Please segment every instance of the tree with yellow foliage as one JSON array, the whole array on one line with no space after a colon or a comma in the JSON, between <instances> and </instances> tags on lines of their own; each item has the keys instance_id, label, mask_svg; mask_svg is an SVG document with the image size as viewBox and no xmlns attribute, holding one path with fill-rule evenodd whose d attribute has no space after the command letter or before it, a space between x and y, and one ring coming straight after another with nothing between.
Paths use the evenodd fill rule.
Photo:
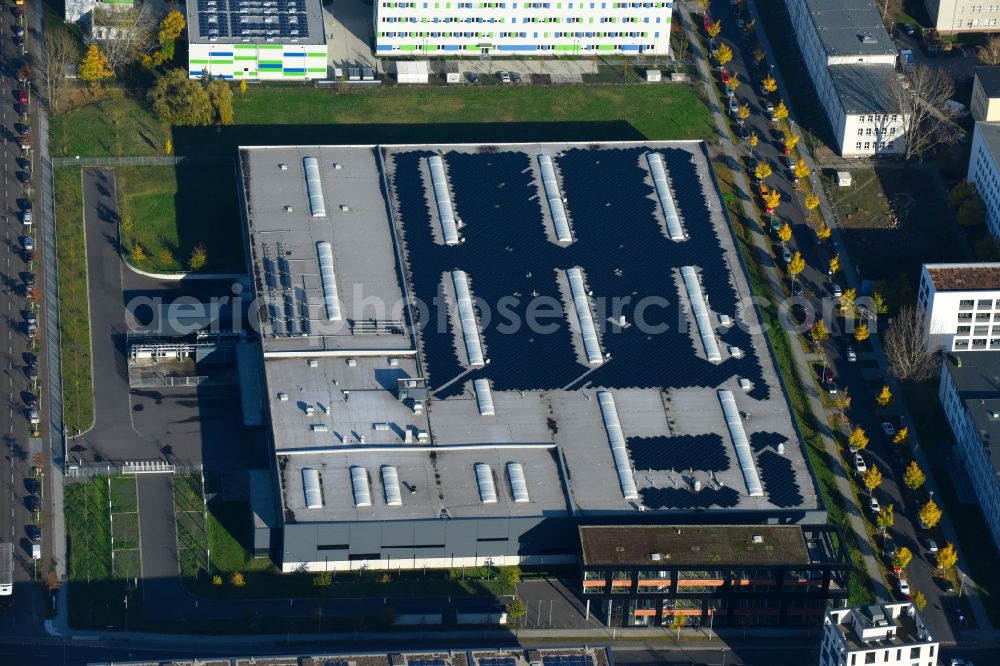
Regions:
<instances>
[{"instance_id":1,"label":"tree with yellow foliage","mask_svg":"<svg viewBox=\"0 0 1000 666\"><path fill-rule=\"evenodd\" d=\"M721 31L721 20L716 20L715 22L710 24L708 28L708 32L709 36L713 39L717 38Z\"/></svg>"},{"instance_id":2,"label":"tree with yellow foliage","mask_svg":"<svg viewBox=\"0 0 1000 666\"><path fill-rule=\"evenodd\" d=\"M892 400L892 393L890 389L887 385L884 385L876 397L876 403L879 407L884 408L890 404Z\"/></svg>"},{"instance_id":3,"label":"tree with yellow foliage","mask_svg":"<svg viewBox=\"0 0 1000 666\"><path fill-rule=\"evenodd\" d=\"M777 83L775 79L771 76L766 76L762 81L762 85L765 91L770 94L776 92L777 88Z\"/></svg>"},{"instance_id":4,"label":"tree with yellow foliage","mask_svg":"<svg viewBox=\"0 0 1000 666\"><path fill-rule=\"evenodd\" d=\"M786 106L783 101L780 101L776 107L774 113L775 117L779 120L784 120L788 118L789 112Z\"/></svg>"},{"instance_id":5,"label":"tree with yellow foliage","mask_svg":"<svg viewBox=\"0 0 1000 666\"><path fill-rule=\"evenodd\" d=\"M930 500L919 509L918 516L923 527L927 529L935 527L939 522L943 512L933 500Z\"/></svg>"},{"instance_id":6,"label":"tree with yellow foliage","mask_svg":"<svg viewBox=\"0 0 1000 666\"><path fill-rule=\"evenodd\" d=\"M848 438L849 447L853 450L862 450L867 447L869 440L863 428L856 426L851 432Z\"/></svg>"},{"instance_id":7,"label":"tree with yellow foliage","mask_svg":"<svg viewBox=\"0 0 1000 666\"><path fill-rule=\"evenodd\" d=\"M777 234L779 240L783 243L787 243L791 238L792 234L792 230L790 226L786 222L778 229Z\"/></svg>"},{"instance_id":8,"label":"tree with yellow foliage","mask_svg":"<svg viewBox=\"0 0 1000 666\"><path fill-rule=\"evenodd\" d=\"M723 42L716 50L714 54L715 59L719 65L723 67L731 61L733 57L733 52L731 47L724 43Z\"/></svg>"},{"instance_id":9,"label":"tree with yellow foliage","mask_svg":"<svg viewBox=\"0 0 1000 666\"><path fill-rule=\"evenodd\" d=\"M809 176L811 170L804 160L801 159L797 161L793 170L793 175L797 180L805 178Z\"/></svg>"},{"instance_id":10,"label":"tree with yellow foliage","mask_svg":"<svg viewBox=\"0 0 1000 666\"><path fill-rule=\"evenodd\" d=\"M828 271L831 276L835 275L836 273L840 272L841 268L841 263L839 255L833 257L829 260L828 267Z\"/></svg>"},{"instance_id":11,"label":"tree with yellow foliage","mask_svg":"<svg viewBox=\"0 0 1000 666\"><path fill-rule=\"evenodd\" d=\"M821 222L816 231L816 236L819 241L824 241L829 239L831 235L831 229L826 224ZM809 198L807 196L806 207L809 208ZM816 204L818 207L818 197L816 197ZM814 209L809 209L810 213ZM815 196L814 194L809 196Z\"/></svg>"},{"instance_id":12,"label":"tree with yellow foliage","mask_svg":"<svg viewBox=\"0 0 1000 666\"><path fill-rule=\"evenodd\" d=\"M870 337L870 332L869 328L867 324L862 323L857 326L854 331L853 335L855 340L860 343L866 340Z\"/></svg>"},{"instance_id":13,"label":"tree with yellow foliage","mask_svg":"<svg viewBox=\"0 0 1000 666\"><path fill-rule=\"evenodd\" d=\"M765 162L760 162L754 169L754 175L760 183L762 182L773 173L773 172L769 164Z\"/></svg>"},{"instance_id":14,"label":"tree with yellow foliage","mask_svg":"<svg viewBox=\"0 0 1000 666\"><path fill-rule=\"evenodd\" d=\"M97 45L92 43L88 48L78 67L78 75L80 79L89 83L93 89L98 87L102 81L113 76L113 72L110 62L105 54L101 52Z\"/></svg>"}]
</instances>

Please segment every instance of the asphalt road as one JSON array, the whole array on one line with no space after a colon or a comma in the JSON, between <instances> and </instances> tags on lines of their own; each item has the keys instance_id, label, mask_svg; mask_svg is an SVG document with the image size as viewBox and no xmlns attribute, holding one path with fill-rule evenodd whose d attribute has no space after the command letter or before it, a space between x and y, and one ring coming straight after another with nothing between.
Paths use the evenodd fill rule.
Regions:
<instances>
[{"instance_id":1,"label":"asphalt road","mask_svg":"<svg viewBox=\"0 0 1000 666\"><path fill-rule=\"evenodd\" d=\"M901 491L902 467L889 448L893 446L883 432L881 423L890 421L897 429L904 424L894 409L878 410L875 406L875 392L882 387L874 355L865 344L856 344L842 317L828 316L825 320L832 334L823 347L839 391L847 390L853 399L849 413L852 422L864 428L871 442L862 454L868 466L876 464L883 473L883 483L875 493L882 506L892 503L895 508L895 523L890 532L896 545L909 547L914 556L906 572L911 588L927 596L926 618L940 641L949 641L975 638L948 608L955 600L933 581L933 561L924 544L925 536L915 529L916 508ZM811 309L809 318L835 310L831 279L827 271L829 259L837 253L829 242L820 243L804 214L803 193L796 189L790 169L784 163L782 141L764 108L765 100L778 104L783 85L773 59L766 59L756 67L753 55L754 39L744 39L729 0L715 0L711 6L712 15L723 22L719 39L732 46L734 55L726 69L737 74L742 83L736 91L737 101L750 105L751 115L746 122L749 129L758 135L759 143L752 155L749 145L743 143L748 164L755 160L769 163L774 173L764 181L768 186L781 192L781 203L775 215L791 226L793 234L787 246L791 252L800 251L807 266L798 279ZM762 95L758 89L762 77L773 71L779 82L778 95ZM777 262L784 268L780 241L772 234ZM857 362L849 362L845 356L848 344L855 347L858 357ZM873 521L873 513L866 506L858 508L868 521ZM824 372L821 365L816 368L817 378ZM741 18L750 20L744 9ZM845 284L841 276L832 279Z\"/></svg>"},{"instance_id":2,"label":"asphalt road","mask_svg":"<svg viewBox=\"0 0 1000 666\"><path fill-rule=\"evenodd\" d=\"M27 373L28 352L34 353L25 332L25 312L30 305L24 290L24 274L35 267L24 260L22 236L35 234L22 226L19 215L28 196L26 188L34 155L22 153L17 136L19 126L32 124L26 116L22 117L15 108L18 85L15 77L17 62L22 48L13 42L15 21L11 5L5 4L0 11L0 87L4 92L0 106L0 124L3 143L0 164L2 175L3 202L0 211L0 231L5 252L0 268L3 281L0 297L0 353L4 367L0 385L0 392L7 401L7 409L0 409L0 425L4 442L3 459L0 463L0 540L14 543L15 609L0 613L0 633L15 630L27 631L38 620L35 601L29 584L35 573L25 526L36 523L36 517L25 505L33 491L27 481L31 464L29 448L29 426L25 414L27 393L38 391ZM33 98L28 109L34 111ZM29 34L29 46L34 38Z\"/></svg>"}]
</instances>

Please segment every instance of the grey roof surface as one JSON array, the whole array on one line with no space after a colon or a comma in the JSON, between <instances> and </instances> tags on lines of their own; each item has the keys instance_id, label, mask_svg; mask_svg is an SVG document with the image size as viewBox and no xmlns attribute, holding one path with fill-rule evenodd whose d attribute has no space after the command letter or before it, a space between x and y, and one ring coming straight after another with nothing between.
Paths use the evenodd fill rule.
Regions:
<instances>
[{"instance_id":1,"label":"grey roof surface","mask_svg":"<svg viewBox=\"0 0 1000 666\"><path fill-rule=\"evenodd\" d=\"M253 43L319 45L326 43L322 12L322 2L318 0L190 0L186 5L188 36L190 43L221 44Z\"/></svg>"},{"instance_id":2,"label":"grey roof surface","mask_svg":"<svg viewBox=\"0 0 1000 666\"><path fill-rule=\"evenodd\" d=\"M276 453L285 461L283 481L284 506L294 511L299 522L438 517L442 505L454 516L533 516L543 512L567 512L567 494L578 511L590 515L637 512L638 504L624 500L597 397L601 384L550 390L492 390L495 416L480 416L472 383L477 376L460 367L457 375L435 377L423 413L395 397L396 379L424 377L426 359L414 351L408 327L405 335L352 335L349 327L310 337L278 337L265 325L264 339L267 398ZM660 469L635 469L636 487L680 498L680 504L662 506L668 512L818 510L819 501L764 338L758 331L754 310L729 312L750 331L741 346L760 361L754 391L744 391L734 373L713 365L688 386L611 387L625 438L662 438L666 453L687 438L718 437L729 463L724 469L699 469L697 462ZM345 318L353 318L354 308L343 296L355 289L387 299L402 299L392 226L382 194L382 180L373 146L242 149L244 179L249 192L256 288L264 286L262 244L286 238L295 258L310 265L302 271L313 311L323 307L311 275L317 262L306 252L320 239L333 243L338 282ZM706 205L707 214L696 229L703 241L710 236L738 299L749 299L750 292L702 150L698 142L610 144L607 148L646 148L688 151L698 179L683 194ZM716 393L720 387L733 391L739 408L753 416L743 424L757 457L780 460L781 474L764 478L766 495L750 498ZM302 166L304 156L317 156L322 166L327 219L310 217ZM403 492L403 507L386 507L382 494L379 464L398 465L400 482L412 480L416 493ZM512 459L523 463L531 495L530 504L511 503L504 464ZM320 469L326 502L322 509L304 510L301 467ZM354 507L348 469L352 463L366 467L372 482L373 507ZM476 461L492 464L500 502L481 505L472 466ZM682 310L689 321L678 336L675 364L692 363L681 359L699 356L701 342L690 312ZM386 165L392 165L394 152L437 151L474 155L485 154L478 146L385 146ZM486 449L437 453L417 450L416 432L427 431L431 447L486 445ZM503 151L525 152L532 160L541 150L555 155L569 147L562 145L502 146ZM433 194L421 189L425 201L420 210L436 233ZM802 498L792 504L773 501L772 495L790 484ZM461 333L446 338L447 349L434 352L463 354ZM452 196L466 207L476 198L458 188L452 177ZM493 367L520 361L491 348ZM682 286L670 280L666 297L681 299ZM732 501L713 505L711 496L722 489ZM463 212L471 236L476 233L474 213ZM538 219L521 222L543 228L546 220L539 209ZM659 206L648 222L660 230ZM698 220L686 202L689 225ZM483 276L473 273L473 295ZM428 490L440 483L443 499ZM541 449L508 448L527 444L542 445ZM646 184L651 202L656 202L651 184ZM339 203L346 202L351 211L340 213ZM696 481L704 491L700 497L693 491ZM556 460L564 459L565 477ZM704 279L727 280L723 274ZM360 451L377 445L379 452Z\"/></svg>"},{"instance_id":3,"label":"grey roof surface","mask_svg":"<svg viewBox=\"0 0 1000 666\"><path fill-rule=\"evenodd\" d=\"M879 14L871 0L805 0L820 38L828 57L878 55L895 55L897 50L886 30Z\"/></svg>"},{"instance_id":4,"label":"grey roof surface","mask_svg":"<svg viewBox=\"0 0 1000 666\"><path fill-rule=\"evenodd\" d=\"M270 310L268 319L262 327L265 353L304 351L338 351L359 349L401 350L413 348L408 331L401 335L353 335L353 321L371 319L399 319L403 299L379 171L372 148L308 147L241 148L244 176L249 181L248 202L252 244L252 271L258 293L263 291ZM343 315L342 321L327 321L321 282L317 243L325 241L333 245L336 282ZM303 163L308 156L318 159L326 217L311 217ZM307 330L302 321L307 319L309 335L289 335L293 327L275 322L288 317L290 311L300 332ZM288 307L288 298L294 299L294 307Z\"/></svg>"},{"instance_id":5,"label":"grey roof surface","mask_svg":"<svg viewBox=\"0 0 1000 666\"><path fill-rule=\"evenodd\" d=\"M1000 414L1000 351L978 351L964 353L950 352L945 354L945 367L952 377L959 395L973 420L990 457L995 471L1000 471L1000 418L992 418L991 413ZM956 359L961 359L961 368L956 363Z\"/></svg>"},{"instance_id":6,"label":"grey roof surface","mask_svg":"<svg viewBox=\"0 0 1000 666\"><path fill-rule=\"evenodd\" d=\"M847 114L871 113L875 114L900 113L900 105L895 93L896 88L899 84L894 67L888 64L846 64L828 66L834 86Z\"/></svg>"},{"instance_id":7,"label":"grey roof surface","mask_svg":"<svg viewBox=\"0 0 1000 666\"><path fill-rule=\"evenodd\" d=\"M978 121L974 130L980 134L995 163L1000 163L1000 123L982 121Z\"/></svg>"},{"instance_id":8,"label":"grey roof surface","mask_svg":"<svg viewBox=\"0 0 1000 666\"><path fill-rule=\"evenodd\" d=\"M975 68L974 72L975 76L980 82L987 97L992 98L1000 97L1000 66L983 66Z\"/></svg>"}]
</instances>

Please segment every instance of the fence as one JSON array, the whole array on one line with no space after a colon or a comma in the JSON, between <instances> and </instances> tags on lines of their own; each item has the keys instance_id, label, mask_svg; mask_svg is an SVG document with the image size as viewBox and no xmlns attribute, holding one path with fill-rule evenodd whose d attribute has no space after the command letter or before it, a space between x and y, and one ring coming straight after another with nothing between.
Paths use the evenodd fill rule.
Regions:
<instances>
[{"instance_id":1,"label":"fence","mask_svg":"<svg viewBox=\"0 0 1000 666\"><path fill-rule=\"evenodd\" d=\"M181 163L204 164L232 164L232 158L219 155L210 155L188 156L178 155L176 156L141 156L119 157L105 157L83 156L53 158L52 163L54 167L69 166L111 167L118 166L173 166Z\"/></svg>"},{"instance_id":2,"label":"fence","mask_svg":"<svg viewBox=\"0 0 1000 666\"><path fill-rule=\"evenodd\" d=\"M86 462L82 461L67 461L65 476L71 478L90 478L100 476L111 476L123 474L129 475L147 473L201 473L203 469L202 464L181 464L169 463L163 460L149 460L145 461Z\"/></svg>"}]
</instances>

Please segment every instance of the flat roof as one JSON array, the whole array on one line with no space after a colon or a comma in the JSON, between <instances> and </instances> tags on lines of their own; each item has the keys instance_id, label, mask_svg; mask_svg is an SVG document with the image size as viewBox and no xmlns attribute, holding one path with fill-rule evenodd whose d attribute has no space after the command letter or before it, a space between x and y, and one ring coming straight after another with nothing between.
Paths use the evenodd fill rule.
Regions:
<instances>
[{"instance_id":1,"label":"flat roof","mask_svg":"<svg viewBox=\"0 0 1000 666\"><path fill-rule=\"evenodd\" d=\"M1000 123L980 121L975 122L975 132L980 134L983 142L989 151L995 163L1000 164Z\"/></svg>"},{"instance_id":2,"label":"flat roof","mask_svg":"<svg viewBox=\"0 0 1000 666\"><path fill-rule=\"evenodd\" d=\"M807 511L821 508L755 309L745 306L751 295L701 143L695 141L599 144L295 147L242 149L241 160L249 198L255 289L272 292L262 249L271 233L285 236L301 258L313 242L331 242L344 326L316 328L311 336L276 335L271 322L264 325L265 372L275 451L286 463L285 507L302 503L300 482L293 469L326 464L343 476L361 447L395 447L364 461L369 471L396 458L417 477L434 465L427 452L408 454L404 448L479 446L494 450L497 464L511 446L542 445L544 460L562 459L565 471L555 464L524 465L529 477L541 480L559 496L515 508L515 516L567 510L567 495L577 512L593 515L640 511ZM456 488L443 499L418 494L378 519L438 515L441 502L461 513L466 505L457 488L475 481L470 460L451 451ZM603 392L613 396L639 499L626 500L598 397ZM403 330L375 333L351 329L357 308L342 295L354 290L396 310ZM647 158L652 150L662 157L686 240L671 240ZM551 156L573 239L559 243L537 158ZM302 159L315 156L322 176L327 219L311 218ZM691 266L707 312L700 324L719 346L721 361L711 362L681 268ZM733 393L747 444L739 450L724 416L718 390ZM316 520L358 520L348 484L345 502L315 512ZM591 314L600 362L587 355L576 297ZM763 495L751 496L738 459L747 450L760 476ZM458 316L455 270L463 273L472 305L471 318ZM457 239L448 246L438 196L448 193ZM429 157L441 156L446 189L433 189ZM400 381L425 382L427 395L416 399L396 391ZM470 332L481 344L483 364L473 366L466 338ZM321 287L304 289L318 317L325 309ZM567 276L570 268L579 268L586 288L575 297ZM414 303L415 331L400 303L405 295ZM303 273L320 269L311 256ZM532 313L542 309L548 316L532 321ZM256 177L272 181L258 189Z\"/></svg>"},{"instance_id":3,"label":"flat roof","mask_svg":"<svg viewBox=\"0 0 1000 666\"><path fill-rule=\"evenodd\" d=\"M936 291L973 291L1000 290L1000 262L980 262L974 263L939 264L925 264L924 267Z\"/></svg>"},{"instance_id":4,"label":"flat roof","mask_svg":"<svg viewBox=\"0 0 1000 666\"><path fill-rule=\"evenodd\" d=\"M972 419L991 459L995 471L1000 469L1000 446L994 446L993 442L1000 442L1000 351L976 351L974 352L948 352L944 354L946 370L950 373L959 395Z\"/></svg>"},{"instance_id":5,"label":"flat roof","mask_svg":"<svg viewBox=\"0 0 1000 666\"><path fill-rule=\"evenodd\" d=\"M836 91L847 114L859 114L863 113L882 114L900 113L900 104L895 92L899 84L894 66L889 64L876 63L874 64L852 64L832 65L828 67Z\"/></svg>"},{"instance_id":6,"label":"flat roof","mask_svg":"<svg viewBox=\"0 0 1000 666\"><path fill-rule=\"evenodd\" d=\"M230 45L243 44L264 45L268 44L287 45L326 45L326 39L322 14L323 9L321 0L190 0L186 5L188 37L190 43Z\"/></svg>"},{"instance_id":7,"label":"flat roof","mask_svg":"<svg viewBox=\"0 0 1000 666\"><path fill-rule=\"evenodd\" d=\"M827 57L893 55L897 54L897 48L886 31L880 15L871 0L804 0L807 6Z\"/></svg>"},{"instance_id":8,"label":"flat roof","mask_svg":"<svg viewBox=\"0 0 1000 666\"><path fill-rule=\"evenodd\" d=\"M841 609L830 609L827 616L836 621L836 631L845 647L850 651L883 649L892 647L913 646L936 642L924 620L912 602L899 602ZM883 637L879 640L864 640L859 630L870 630L890 626L894 628L893 637L887 640Z\"/></svg>"},{"instance_id":9,"label":"flat roof","mask_svg":"<svg viewBox=\"0 0 1000 666\"><path fill-rule=\"evenodd\" d=\"M797 565L810 563L802 528L798 526L755 525L751 526L717 525L685 525L681 526L584 526L579 528L583 562L583 566L620 565L648 565L653 568L657 562L663 565L715 565L738 564L742 566ZM659 559L652 559L654 553Z\"/></svg>"},{"instance_id":10,"label":"flat roof","mask_svg":"<svg viewBox=\"0 0 1000 666\"><path fill-rule=\"evenodd\" d=\"M993 98L1000 97L1000 66L981 66L974 69L975 76L980 82L985 93L988 98Z\"/></svg>"}]
</instances>

